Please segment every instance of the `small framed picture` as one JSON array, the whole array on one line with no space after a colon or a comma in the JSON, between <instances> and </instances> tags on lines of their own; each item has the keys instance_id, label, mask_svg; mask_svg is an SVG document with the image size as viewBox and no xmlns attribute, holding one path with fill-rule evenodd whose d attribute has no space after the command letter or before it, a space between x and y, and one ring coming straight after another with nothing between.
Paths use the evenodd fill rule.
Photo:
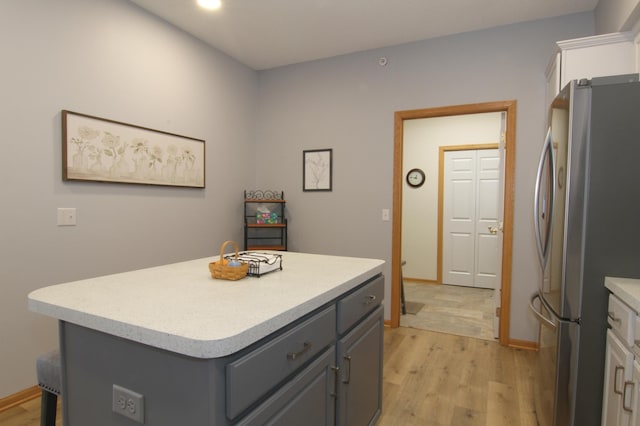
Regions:
<instances>
[{"instance_id":1,"label":"small framed picture","mask_svg":"<svg viewBox=\"0 0 640 426\"><path fill-rule=\"evenodd\" d=\"M332 149L320 149L316 150L307 150L303 151L303 191L332 191Z\"/></svg>"}]
</instances>

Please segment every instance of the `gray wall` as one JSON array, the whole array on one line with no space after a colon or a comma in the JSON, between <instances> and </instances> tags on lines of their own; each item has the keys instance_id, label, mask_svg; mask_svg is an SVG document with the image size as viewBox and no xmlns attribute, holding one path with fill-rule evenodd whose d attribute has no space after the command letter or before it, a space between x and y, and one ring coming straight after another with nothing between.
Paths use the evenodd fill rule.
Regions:
<instances>
[{"instance_id":1,"label":"gray wall","mask_svg":"<svg viewBox=\"0 0 640 426\"><path fill-rule=\"evenodd\" d=\"M0 219L0 398L35 384L34 364L36 355L57 345L56 321L27 311L27 294L36 288L67 281L217 254L224 239L242 240L242 189L253 186L254 174L257 73L124 1L114 0L11 0L0 2L0 50L2 57L0 117L2 206ZM206 140L206 189L192 189L61 181L61 108ZM56 227L56 208L77 207L77 227Z\"/></svg>"},{"instance_id":2,"label":"gray wall","mask_svg":"<svg viewBox=\"0 0 640 426\"><path fill-rule=\"evenodd\" d=\"M518 119L512 339L536 340L535 328L523 305L536 282L530 212L535 163L543 134L544 71L556 40L592 35L595 22L591 13L529 23L354 54L256 73L123 0L12 0L0 2L0 50L3 54L0 110L2 151L0 173L3 203L0 215L0 398L34 385L34 357L57 343L56 322L27 311L26 295L35 288L67 281L215 254L224 239L241 239L242 189L252 187L284 189L289 206L291 250L391 259L391 222L381 222L381 208L392 208L393 112L399 110L509 99L518 99ZM192 189L61 181L60 116L61 108L207 140L207 189ZM334 148L334 191L327 193L301 192L302 149ZM56 227L57 207L77 207L77 227ZM380 55L390 58L387 67L377 66Z\"/></svg>"},{"instance_id":3,"label":"gray wall","mask_svg":"<svg viewBox=\"0 0 640 426\"><path fill-rule=\"evenodd\" d=\"M393 156L394 111L493 101L517 99L516 184L510 338L520 340L537 341L536 323L526 309L530 294L534 292L538 276L532 225L533 188L537 163L545 128L545 71L555 46L554 41L592 35L594 28L593 14L587 13L463 34L284 67L259 73L259 91L257 139L261 160L257 162L257 182L285 189L290 220L290 249L297 251L379 258L387 260L386 275L390 277L391 245L391 222L381 221L381 208L392 208ZM328 193L303 192L301 186L302 150L332 147L334 158L334 190ZM377 64L381 56L389 59L385 68ZM390 297L386 297L386 315L388 319ZM387 295L390 283L387 279Z\"/></svg>"},{"instance_id":4,"label":"gray wall","mask_svg":"<svg viewBox=\"0 0 640 426\"><path fill-rule=\"evenodd\" d=\"M602 34L615 32L632 30L637 25L640 18L640 0L600 0L596 6L595 15L595 28L597 34Z\"/></svg>"}]
</instances>

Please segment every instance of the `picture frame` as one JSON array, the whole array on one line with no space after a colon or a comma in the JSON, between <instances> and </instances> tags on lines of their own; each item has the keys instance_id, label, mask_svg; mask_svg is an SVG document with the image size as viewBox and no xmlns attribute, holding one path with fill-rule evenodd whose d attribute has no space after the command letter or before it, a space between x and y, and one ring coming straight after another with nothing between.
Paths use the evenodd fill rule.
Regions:
<instances>
[{"instance_id":1,"label":"picture frame","mask_svg":"<svg viewBox=\"0 0 640 426\"><path fill-rule=\"evenodd\" d=\"M318 149L314 150L303 150L303 191L307 192L314 191L332 191L332 166L333 162L332 153L332 149Z\"/></svg>"},{"instance_id":2,"label":"picture frame","mask_svg":"<svg viewBox=\"0 0 640 426\"><path fill-rule=\"evenodd\" d=\"M200 188L205 188L205 141L193 138L66 110L62 110L62 177L64 181L83 181L108 182Z\"/></svg>"}]
</instances>

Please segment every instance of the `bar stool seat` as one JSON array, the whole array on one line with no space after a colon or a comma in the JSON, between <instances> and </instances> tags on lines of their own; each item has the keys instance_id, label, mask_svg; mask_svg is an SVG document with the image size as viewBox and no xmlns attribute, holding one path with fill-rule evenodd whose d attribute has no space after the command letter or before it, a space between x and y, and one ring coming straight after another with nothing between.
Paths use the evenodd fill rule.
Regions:
<instances>
[{"instance_id":1,"label":"bar stool seat","mask_svg":"<svg viewBox=\"0 0 640 426\"><path fill-rule=\"evenodd\" d=\"M38 385L42 390L41 407L41 426L55 426L57 403L57 397L61 394L62 386L60 352L56 349L45 353L38 357L36 363L36 369Z\"/></svg>"}]
</instances>

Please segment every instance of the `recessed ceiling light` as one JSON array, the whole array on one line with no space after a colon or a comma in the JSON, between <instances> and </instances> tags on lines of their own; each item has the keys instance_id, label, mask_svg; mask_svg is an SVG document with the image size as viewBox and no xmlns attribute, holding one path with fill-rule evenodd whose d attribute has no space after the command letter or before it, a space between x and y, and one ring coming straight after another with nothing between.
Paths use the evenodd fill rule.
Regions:
<instances>
[{"instance_id":1,"label":"recessed ceiling light","mask_svg":"<svg viewBox=\"0 0 640 426\"><path fill-rule=\"evenodd\" d=\"M220 8L221 4L221 0L197 0L198 5L204 8L209 9L216 9Z\"/></svg>"}]
</instances>

